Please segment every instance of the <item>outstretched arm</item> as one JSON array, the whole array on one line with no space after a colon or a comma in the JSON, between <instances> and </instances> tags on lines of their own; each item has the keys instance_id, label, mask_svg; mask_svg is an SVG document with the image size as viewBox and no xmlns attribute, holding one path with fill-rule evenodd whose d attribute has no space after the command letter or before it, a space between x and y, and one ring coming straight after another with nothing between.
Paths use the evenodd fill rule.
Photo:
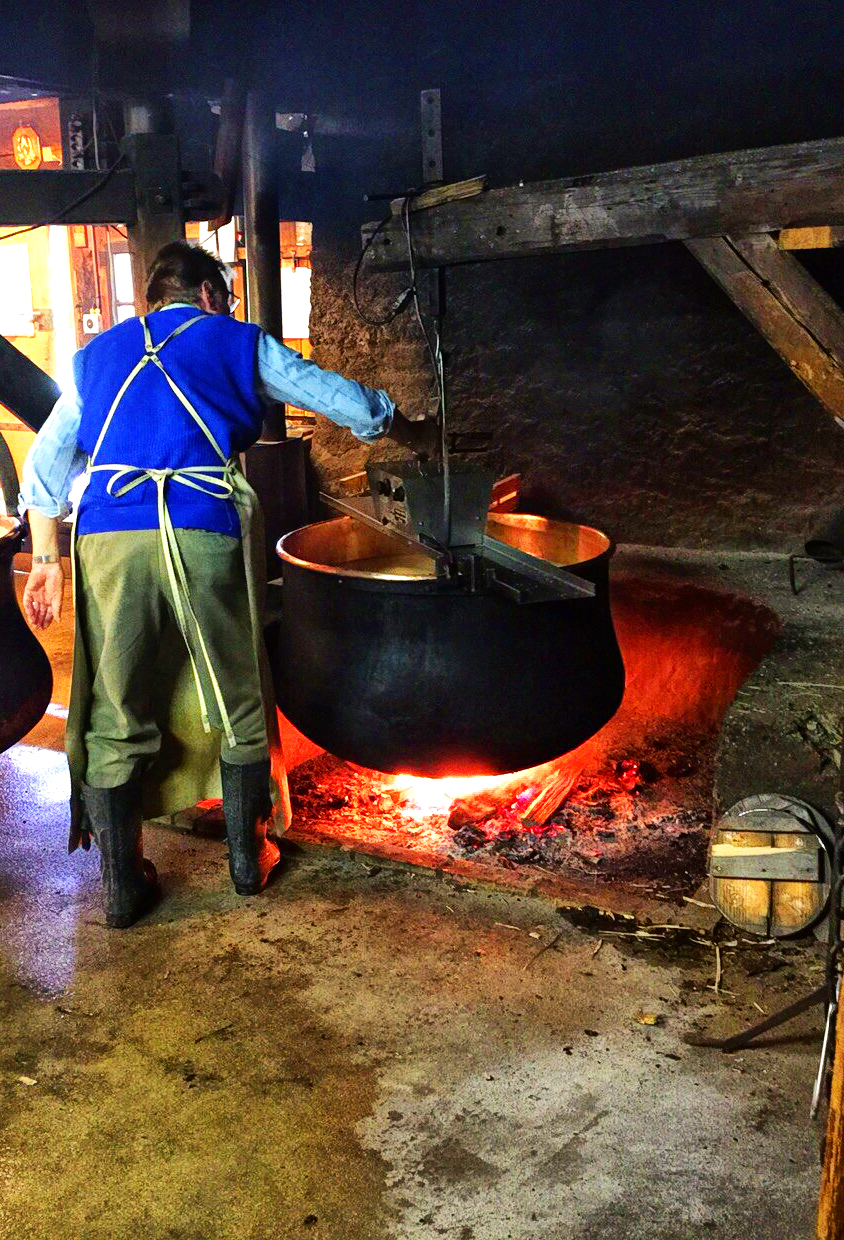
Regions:
<instances>
[{"instance_id":1,"label":"outstretched arm","mask_svg":"<svg viewBox=\"0 0 844 1240\"><path fill-rule=\"evenodd\" d=\"M262 332L258 347L258 364L259 378L264 391L272 400L289 403L322 414L337 424L349 429L356 438L366 443L388 436L418 452L434 454L436 442L436 425L431 418L413 422L400 412L385 391L372 389L333 372L324 370L283 345L272 336Z\"/></svg>"},{"instance_id":2,"label":"outstretched arm","mask_svg":"<svg viewBox=\"0 0 844 1240\"><path fill-rule=\"evenodd\" d=\"M72 483L84 468L85 458L78 448L77 440L80 417L78 397L75 388L71 388L60 397L35 439L24 465L19 507L22 514L28 511L33 548L33 565L25 588L23 601L25 615L34 628L44 629L61 616L64 585L64 572L59 555L58 532L60 519L68 513L68 497ZM37 563L37 557L44 557L48 562Z\"/></svg>"}]
</instances>

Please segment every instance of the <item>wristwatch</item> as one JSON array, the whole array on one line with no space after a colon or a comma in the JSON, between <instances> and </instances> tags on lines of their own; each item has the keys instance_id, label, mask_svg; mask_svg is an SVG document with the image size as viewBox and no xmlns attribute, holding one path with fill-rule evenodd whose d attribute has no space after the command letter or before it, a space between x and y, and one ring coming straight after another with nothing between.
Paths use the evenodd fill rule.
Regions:
<instances>
[{"instance_id":1,"label":"wristwatch","mask_svg":"<svg viewBox=\"0 0 844 1240\"><path fill-rule=\"evenodd\" d=\"M56 564L60 562L60 558L58 554L47 554L43 555L32 555L32 564Z\"/></svg>"}]
</instances>

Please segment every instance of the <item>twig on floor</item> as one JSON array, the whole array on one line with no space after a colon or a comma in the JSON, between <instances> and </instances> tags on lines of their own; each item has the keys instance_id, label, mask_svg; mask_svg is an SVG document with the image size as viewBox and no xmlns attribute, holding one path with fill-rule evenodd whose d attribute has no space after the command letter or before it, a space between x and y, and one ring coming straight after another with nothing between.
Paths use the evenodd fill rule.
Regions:
<instances>
[{"instance_id":1,"label":"twig on floor","mask_svg":"<svg viewBox=\"0 0 844 1240\"><path fill-rule=\"evenodd\" d=\"M819 688L837 691L844 690L844 685L840 685L823 682L793 681L778 680L774 683L784 686L807 688Z\"/></svg>"},{"instance_id":2,"label":"twig on floor","mask_svg":"<svg viewBox=\"0 0 844 1240\"><path fill-rule=\"evenodd\" d=\"M208 1031L195 1038L195 1044L200 1042L208 1038L218 1035L231 1029L234 1025L234 1021L230 1021L221 1026Z\"/></svg>"},{"instance_id":3,"label":"twig on floor","mask_svg":"<svg viewBox=\"0 0 844 1240\"><path fill-rule=\"evenodd\" d=\"M558 941L564 936L564 930L560 930L553 938L529 959L523 967L522 971L526 971L535 961L547 951L554 947Z\"/></svg>"}]
</instances>

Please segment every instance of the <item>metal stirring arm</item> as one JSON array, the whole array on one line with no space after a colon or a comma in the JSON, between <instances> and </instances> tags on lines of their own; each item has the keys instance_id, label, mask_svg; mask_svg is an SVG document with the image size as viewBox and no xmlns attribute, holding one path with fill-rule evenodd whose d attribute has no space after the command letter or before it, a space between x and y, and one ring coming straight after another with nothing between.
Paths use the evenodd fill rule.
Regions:
<instances>
[{"instance_id":1,"label":"metal stirring arm","mask_svg":"<svg viewBox=\"0 0 844 1240\"><path fill-rule=\"evenodd\" d=\"M436 545L409 527L377 517L375 501L369 496L349 498L322 493L320 497L330 507L378 532L399 540L419 553L429 556L437 565L438 576L455 578L471 591L489 588L519 604L535 603L568 599L582 599L595 597L595 584L556 565L513 547L483 532L476 544L447 548Z\"/></svg>"},{"instance_id":2,"label":"metal stirring arm","mask_svg":"<svg viewBox=\"0 0 844 1240\"><path fill-rule=\"evenodd\" d=\"M592 582L549 562L524 552L484 533L482 544L482 561L494 566L492 572L497 573L495 584L501 592L515 591L520 595L513 600L522 603L572 599L594 598L596 591Z\"/></svg>"},{"instance_id":3,"label":"metal stirring arm","mask_svg":"<svg viewBox=\"0 0 844 1240\"><path fill-rule=\"evenodd\" d=\"M374 501L369 495L353 498L340 497L326 492L320 492L319 500L344 515L349 516L381 534L398 539L414 549L436 560L444 558L442 552L424 544L411 532L396 525L387 525L376 515Z\"/></svg>"}]
</instances>

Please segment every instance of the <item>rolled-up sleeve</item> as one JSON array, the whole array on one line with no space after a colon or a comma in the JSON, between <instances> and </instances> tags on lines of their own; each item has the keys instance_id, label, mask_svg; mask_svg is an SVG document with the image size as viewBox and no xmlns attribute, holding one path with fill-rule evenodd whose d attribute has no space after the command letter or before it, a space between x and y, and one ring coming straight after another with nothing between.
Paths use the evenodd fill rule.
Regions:
<instances>
[{"instance_id":1,"label":"rolled-up sleeve","mask_svg":"<svg viewBox=\"0 0 844 1240\"><path fill-rule=\"evenodd\" d=\"M33 510L46 517L63 518L69 511L69 495L73 483L85 469L86 458L78 446L80 415L79 399L75 388L68 388L59 398L49 416L37 434L24 463L19 502L21 516L28 510Z\"/></svg>"},{"instance_id":2,"label":"rolled-up sleeve","mask_svg":"<svg viewBox=\"0 0 844 1240\"><path fill-rule=\"evenodd\" d=\"M357 382L321 368L265 333L261 333L258 346L258 370L261 386L270 399L280 402L287 402L325 416L335 423L348 429L359 441L370 442L383 436L391 428L395 406L385 391L371 389Z\"/></svg>"}]
</instances>

